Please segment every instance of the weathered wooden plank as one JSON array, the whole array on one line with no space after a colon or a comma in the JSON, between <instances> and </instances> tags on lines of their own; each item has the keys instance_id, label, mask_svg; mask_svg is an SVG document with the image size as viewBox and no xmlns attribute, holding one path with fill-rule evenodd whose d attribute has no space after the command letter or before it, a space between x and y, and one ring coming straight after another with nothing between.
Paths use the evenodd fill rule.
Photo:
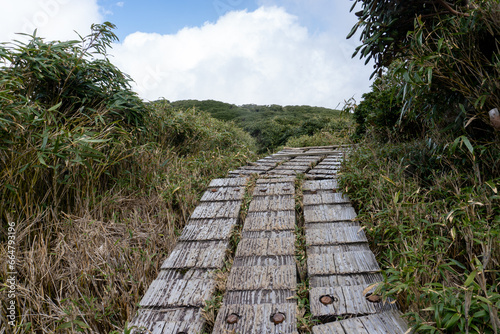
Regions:
<instances>
[{"instance_id":1,"label":"weathered wooden plank","mask_svg":"<svg viewBox=\"0 0 500 334\"><path fill-rule=\"evenodd\" d=\"M237 248L236 257L245 256L257 256L280 255L294 255L295 247L294 248L295 236L290 232L277 237L259 238L242 238Z\"/></svg>"},{"instance_id":2,"label":"weathered wooden plank","mask_svg":"<svg viewBox=\"0 0 500 334\"><path fill-rule=\"evenodd\" d=\"M327 287L311 288L309 292L310 300L311 314L316 317L325 316L361 315L372 314L395 308L396 307L388 302L384 303L382 301L378 303L373 303L367 300L363 292L366 286L358 285L353 286L345 286ZM324 305L320 300L323 296L330 296L334 301L330 304Z\"/></svg>"},{"instance_id":3,"label":"weathered wooden plank","mask_svg":"<svg viewBox=\"0 0 500 334\"><path fill-rule=\"evenodd\" d=\"M322 325L313 326L312 331L313 334L355 334L353 333L346 333L343 328L341 324L338 322L331 322L333 323L329 323Z\"/></svg>"},{"instance_id":4,"label":"weathered wooden plank","mask_svg":"<svg viewBox=\"0 0 500 334\"><path fill-rule=\"evenodd\" d=\"M336 153L335 151L322 151L324 152L312 153L308 152L300 153L297 152L297 153L292 152L288 153L281 153L273 155L275 157L289 157L308 156L317 156L330 155Z\"/></svg>"},{"instance_id":5,"label":"weathered wooden plank","mask_svg":"<svg viewBox=\"0 0 500 334\"><path fill-rule=\"evenodd\" d=\"M334 169L318 169L314 168L316 169L310 169L312 170L308 171L308 174L315 175L336 175L339 169L338 168Z\"/></svg>"},{"instance_id":6,"label":"weathered wooden plank","mask_svg":"<svg viewBox=\"0 0 500 334\"><path fill-rule=\"evenodd\" d=\"M266 171L271 169L274 167L269 167L262 165L258 164L260 165L252 165L239 167L237 170L243 170L260 171Z\"/></svg>"},{"instance_id":7,"label":"weathered wooden plank","mask_svg":"<svg viewBox=\"0 0 500 334\"><path fill-rule=\"evenodd\" d=\"M170 334L185 333L201 333L203 329L205 322L200 308L173 308L171 309L140 309L137 315L130 324L130 328L136 327L131 332L136 334L141 333Z\"/></svg>"},{"instance_id":8,"label":"weathered wooden plank","mask_svg":"<svg viewBox=\"0 0 500 334\"><path fill-rule=\"evenodd\" d=\"M346 319L325 324L319 325L313 327L313 334L323 334L332 333L347 334L354 333L377 334L402 334L406 333L408 329L408 325L402 317L400 311L392 310L376 314Z\"/></svg>"},{"instance_id":9,"label":"weathered wooden plank","mask_svg":"<svg viewBox=\"0 0 500 334\"><path fill-rule=\"evenodd\" d=\"M232 231L238 220L235 218L220 218L216 219L191 219L187 225L185 226L179 239L181 241L194 241L225 240L229 239Z\"/></svg>"},{"instance_id":10,"label":"weathered wooden plank","mask_svg":"<svg viewBox=\"0 0 500 334\"><path fill-rule=\"evenodd\" d=\"M338 222L336 223L312 223L306 225L306 241L308 245L313 246L325 245L344 244L353 243L368 242L365 234L359 223L355 222Z\"/></svg>"},{"instance_id":11,"label":"weathered wooden plank","mask_svg":"<svg viewBox=\"0 0 500 334\"><path fill-rule=\"evenodd\" d=\"M256 183L258 185L270 183L280 183L289 182L292 186L294 183L296 178L294 177L269 177L263 176L257 180Z\"/></svg>"},{"instance_id":12,"label":"weathered wooden plank","mask_svg":"<svg viewBox=\"0 0 500 334\"><path fill-rule=\"evenodd\" d=\"M286 176L290 176L299 174L299 172L295 170L282 170L274 169L268 172L267 173L267 174L272 175L278 176L281 175Z\"/></svg>"},{"instance_id":13,"label":"weathered wooden plank","mask_svg":"<svg viewBox=\"0 0 500 334\"><path fill-rule=\"evenodd\" d=\"M292 303L285 304L268 304L246 305L245 304L223 305L219 312L213 333L216 334L239 333L250 334L297 334L296 313L296 305ZM284 317L283 323L276 324L271 320L276 313L281 313ZM238 316L238 322L229 325L226 319L233 314Z\"/></svg>"},{"instance_id":14,"label":"weathered wooden plank","mask_svg":"<svg viewBox=\"0 0 500 334\"><path fill-rule=\"evenodd\" d=\"M337 174L306 174L305 177L308 180L320 180L333 179L337 179Z\"/></svg>"},{"instance_id":15,"label":"weathered wooden plank","mask_svg":"<svg viewBox=\"0 0 500 334\"><path fill-rule=\"evenodd\" d=\"M243 187L247 184L248 180L247 178L225 178L223 179L216 179L212 180L209 186L210 187L238 187L242 186Z\"/></svg>"},{"instance_id":16,"label":"weathered wooden plank","mask_svg":"<svg viewBox=\"0 0 500 334\"><path fill-rule=\"evenodd\" d=\"M245 192L245 187L214 187L208 189L203 195L200 201L203 202L229 201L242 200L244 196Z\"/></svg>"},{"instance_id":17,"label":"weathered wooden plank","mask_svg":"<svg viewBox=\"0 0 500 334\"><path fill-rule=\"evenodd\" d=\"M315 193L305 193L304 196L303 204L306 205L333 204L339 204L350 203L350 200L348 196L342 193L335 192L331 190L329 191L319 191Z\"/></svg>"},{"instance_id":18,"label":"weathered wooden plank","mask_svg":"<svg viewBox=\"0 0 500 334\"><path fill-rule=\"evenodd\" d=\"M295 207L295 201L293 195L274 195L272 196L262 196L254 197L250 204L249 208L249 212L277 211L293 210Z\"/></svg>"},{"instance_id":19,"label":"weathered wooden plank","mask_svg":"<svg viewBox=\"0 0 500 334\"><path fill-rule=\"evenodd\" d=\"M270 289L296 289L296 265L290 265L288 266L263 266L243 267L232 267L227 283L227 290L247 290Z\"/></svg>"},{"instance_id":20,"label":"weathered wooden plank","mask_svg":"<svg viewBox=\"0 0 500 334\"><path fill-rule=\"evenodd\" d=\"M367 287L379 282L383 282L383 276L379 273L365 273L361 274L338 275L318 276L310 276L310 288L320 287L343 286L348 286L361 285Z\"/></svg>"},{"instance_id":21,"label":"weathered wooden plank","mask_svg":"<svg viewBox=\"0 0 500 334\"><path fill-rule=\"evenodd\" d=\"M249 176L255 174L260 175L265 173L265 171L253 170L244 170L238 169L240 170L234 170L229 172L228 175L239 176Z\"/></svg>"},{"instance_id":22,"label":"weathered wooden plank","mask_svg":"<svg viewBox=\"0 0 500 334\"><path fill-rule=\"evenodd\" d=\"M282 166L286 166L294 168L299 167L311 167L311 164L315 162L313 161L305 160L301 160L297 161L291 160L280 165L280 167Z\"/></svg>"},{"instance_id":23,"label":"weathered wooden plank","mask_svg":"<svg viewBox=\"0 0 500 334\"><path fill-rule=\"evenodd\" d=\"M313 192L321 190L331 190L338 189L338 183L336 179L334 180L330 180L312 181L308 181L304 182L303 187L303 191L305 192L310 191L308 192Z\"/></svg>"},{"instance_id":24,"label":"weathered wooden plank","mask_svg":"<svg viewBox=\"0 0 500 334\"><path fill-rule=\"evenodd\" d=\"M295 221L296 219L294 210L287 210L289 211L267 212L248 212L243 228L243 232L256 231L263 231L267 230L271 231L290 230L294 230L295 226Z\"/></svg>"},{"instance_id":25,"label":"weathered wooden plank","mask_svg":"<svg viewBox=\"0 0 500 334\"><path fill-rule=\"evenodd\" d=\"M350 252L327 253L308 253L308 271L310 276L319 275L346 274L377 272L381 270L380 269L376 261L374 254L370 251L348 251Z\"/></svg>"},{"instance_id":26,"label":"weathered wooden plank","mask_svg":"<svg viewBox=\"0 0 500 334\"><path fill-rule=\"evenodd\" d=\"M338 160L331 161L329 160L324 160L322 161L315 166L318 167L330 167L334 166L338 167L342 165L342 162Z\"/></svg>"},{"instance_id":27,"label":"weathered wooden plank","mask_svg":"<svg viewBox=\"0 0 500 334\"><path fill-rule=\"evenodd\" d=\"M192 214L190 218L193 219L202 219L225 218L238 218L241 205L241 201L224 201L222 202L201 202L195 209Z\"/></svg>"},{"instance_id":28,"label":"weathered wooden plank","mask_svg":"<svg viewBox=\"0 0 500 334\"><path fill-rule=\"evenodd\" d=\"M184 274L179 270L162 270L158 276L151 284L145 294L140 303L141 307L159 308L180 307L203 307L206 300L210 299L216 288L216 282L213 277L213 273L205 270L192 269Z\"/></svg>"},{"instance_id":29,"label":"weathered wooden plank","mask_svg":"<svg viewBox=\"0 0 500 334\"><path fill-rule=\"evenodd\" d=\"M191 268L207 269L218 268L222 268L224 261L226 252L228 245L228 241L200 241L196 242L179 242L170 255L164 262L161 268L164 269Z\"/></svg>"},{"instance_id":30,"label":"weathered wooden plank","mask_svg":"<svg viewBox=\"0 0 500 334\"><path fill-rule=\"evenodd\" d=\"M282 195L294 195L295 193L294 182L275 182L277 183L261 184L257 184L253 192L253 196L261 196Z\"/></svg>"},{"instance_id":31,"label":"weathered wooden plank","mask_svg":"<svg viewBox=\"0 0 500 334\"><path fill-rule=\"evenodd\" d=\"M296 303L296 295L295 291L288 289L284 290L259 290L227 291L224 297L224 304L228 305L235 304L277 304Z\"/></svg>"},{"instance_id":32,"label":"weathered wooden plank","mask_svg":"<svg viewBox=\"0 0 500 334\"><path fill-rule=\"evenodd\" d=\"M347 221L352 220L356 218L356 213L353 207L349 204L324 204L320 205L312 205L304 206L304 218L307 223L312 222L326 222L343 221Z\"/></svg>"}]
</instances>

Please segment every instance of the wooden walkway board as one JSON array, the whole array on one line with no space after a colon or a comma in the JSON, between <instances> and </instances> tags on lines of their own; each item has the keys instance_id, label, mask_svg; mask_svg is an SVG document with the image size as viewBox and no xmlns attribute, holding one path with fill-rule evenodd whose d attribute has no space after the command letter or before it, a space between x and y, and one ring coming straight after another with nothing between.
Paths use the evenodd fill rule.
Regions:
<instances>
[{"instance_id":1,"label":"wooden walkway board","mask_svg":"<svg viewBox=\"0 0 500 334\"><path fill-rule=\"evenodd\" d=\"M216 282L213 277L213 273L209 271L193 269L184 274L177 270L165 270L161 271L158 277L152 282L140 303L140 307L153 307L157 308L178 307L204 307L205 300L209 299L214 292L216 287Z\"/></svg>"},{"instance_id":2,"label":"wooden walkway board","mask_svg":"<svg viewBox=\"0 0 500 334\"><path fill-rule=\"evenodd\" d=\"M291 290L296 288L296 266L294 262L292 265L269 265L257 266L257 265L249 267L245 266L233 266L230 273L227 283L227 290L256 290L263 289L286 290Z\"/></svg>"},{"instance_id":3,"label":"wooden walkway board","mask_svg":"<svg viewBox=\"0 0 500 334\"><path fill-rule=\"evenodd\" d=\"M352 318L330 323L316 326L313 327L313 334L351 334L355 333L364 334L403 334L407 332L408 326L403 318L401 316L401 312L394 310L367 316Z\"/></svg>"},{"instance_id":4,"label":"wooden walkway board","mask_svg":"<svg viewBox=\"0 0 500 334\"><path fill-rule=\"evenodd\" d=\"M339 275L319 276L314 276L310 277L310 288L323 287L348 286L352 286L359 285L367 287L379 282L383 282L383 276L379 273L364 273L360 274Z\"/></svg>"},{"instance_id":5,"label":"wooden walkway board","mask_svg":"<svg viewBox=\"0 0 500 334\"><path fill-rule=\"evenodd\" d=\"M222 268L224 262L225 256L229 241L225 240L226 241L190 242L179 242L174 249L169 257L164 262L161 268L164 269L191 268L207 269L218 268Z\"/></svg>"},{"instance_id":6,"label":"wooden walkway board","mask_svg":"<svg viewBox=\"0 0 500 334\"><path fill-rule=\"evenodd\" d=\"M279 211L294 210L295 206L295 198L291 195L275 195L273 196L259 196L254 198L251 202L249 208L249 212Z\"/></svg>"},{"instance_id":7,"label":"wooden walkway board","mask_svg":"<svg viewBox=\"0 0 500 334\"><path fill-rule=\"evenodd\" d=\"M246 176L250 176L254 174L260 175L265 173L265 171L249 170L236 170L228 172L229 176L237 177Z\"/></svg>"},{"instance_id":8,"label":"wooden walkway board","mask_svg":"<svg viewBox=\"0 0 500 334\"><path fill-rule=\"evenodd\" d=\"M246 334L297 334L296 313L296 305L292 303L284 304L265 304L247 305L243 304L223 305L219 312L213 333L216 334L227 334L231 333ZM278 324L272 323L271 318L277 313L281 313L284 317L284 321ZM238 321L234 324L228 324L226 320L232 314L237 315Z\"/></svg>"},{"instance_id":9,"label":"wooden walkway board","mask_svg":"<svg viewBox=\"0 0 500 334\"><path fill-rule=\"evenodd\" d=\"M208 189L203 195L200 201L203 202L229 201L242 200L244 196L245 192L245 187L214 187Z\"/></svg>"},{"instance_id":10,"label":"wooden walkway board","mask_svg":"<svg viewBox=\"0 0 500 334\"><path fill-rule=\"evenodd\" d=\"M286 230L294 230L295 226L295 210L289 210L287 211L263 212L249 212L245 221L243 228L243 232L258 231L271 230L275 231Z\"/></svg>"},{"instance_id":11,"label":"wooden walkway board","mask_svg":"<svg viewBox=\"0 0 500 334\"><path fill-rule=\"evenodd\" d=\"M306 192L313 192L313 193L320 190L326 190L331 191L335 189L338 189L338 183L336 179L332 180L328 180L312 181L308 181L304 182L303 187L303 191Z\"/></svg>"},{"instance_id":12,"label":"wooden walkway board","mask_svg":"<svg viewBox=\"0 0 500 334\"><path fill-rule=\"evenodd\" d=\"M352 220L356 218L356 214L354 208L349 204L322 204L324 205L304 206L304 218L306 223L313 222L326 222L343 221L347 221Z\"/></svg>"},{"instance_id":13,"label":"wooden walkway board","mask_svg":"<svg viewBox=\"0 0 500 334\"><path fill-rule=\"evenodd\" d=\"M295 291L287 289L289 290L244 290L228 291L224 297L224 302L226 305L239 304L278 304L295 303L295 299L296 295Z\"/></svg>"},{"instance_id":14,"label":"wooden walkway board","mask_svg":"<svg viewBox=\"0 0 500 334\"><path fill-rule=\"evenodd\" d=\"M238 221L236 218L219 218L217 219L191 219L187 225L185 226L179 239L179 241L199 241L222 240L228 240L230 237L234 227Z\"/></svg>"},{"instance_id":15,"label":"wooden walkway board","mask_svg":"<svg viewBox=\"0 0 500 334\"><path fill-rule=\"evenodd\" d=\"M195 209L192 214L190 218L193 219L200 219L223 218L238 218L241 205L241 201L224 201L222 202L201 202Z\"/></svg>"},{"instance_id":16,"label":"wooden walkway board","mask_svg":"<svg viewBox=\"0 0 500 334\"><path fill-rule=\"evenodd\" d=\"M216 179L212 180L209 186L210 187L245 187L249 179L245 178L225 178L223 179Z\"/></svg>"},{"instance_id":17,"label":"wooden walkway board","mask_svg":"<svg viewBox=\"0 0 500 334\"><path fill-rule=\"evenodd\" d=\"M311 314L316 317L325 316L363 315L378 313L387 310L392 310L395 306L387 302L373 303L367 300L363 292L363 291L370 286L355 285L357 286L346 286L328 287L314 288L310 289L309 294L310 298ZM325 305L319 300L324 296L329 296L333 298L333 303Z\"/></svg>"},{"instance_id":18,"label":"wooden walkway board","mask_svg":"<svg viewBox=\"0 0 500 334\"><path fill-rule=\"evenodd\" d=\"M169 309L140 309L137 315L129 325L130 328L137 327L131 331L135 334L143 333L166 334L189 333L201 333L203 329L205 322L200 308L173 308Z\"/></svg>"},{"instance_id":19,"label":"wooden walkway board","mask_svg":"<svg viewBox=\"0 0 500 334\"><path fill-rule=\"evenodd\" d=\"M270 184L257 184L253 192L253 196L261 196L282 195L294 195L295 191L294 184L289 182L278 182Z\"/></svg>"},{"instance_id":20,"label":"wooden walkway board","mask_svg":"<svg viewBox=\"0 0 500 334\"><path fill-rule=\"evenodd\" d=\"M306 229L306 239L307 245L313 246L328 245L343 244L354 243L367 242L366 236L359 223L355 222L339 222L335 223L321 223L307 224Z\"/></svg>"},{"instance_id":21,"label":"wooden walkway board","mask_svg":"<svg viewBox=\"0 0 500 334\"><path fill-rule=\"evenodd\" d=\"M294 248L295 238L294 234L290 232L279 237L249 238L247 234L243 237L238 246L237 251L235 256L239 257L252 256L290 255L294 255L295 247Z\"/></svg>"},{"instance_id":22,"label":"wooden walkway board","mask_svg":"<svg viewBox=\"0 0 500 334\"><path fill-rule=\"evenodd\" d=\"M371 251L352 251L350 252L327 253L317 254L308 254L308 271L310 276L319 275L348 274L375 272L381 271L374 255Z\"/></svg>"},{"instance_id":23,"label":"wooden walkway board","mask_svg":"<svg viewBox=\"0 0 500 334\"><path fill-rule=\"evenodd\" d=\"M319 191L315 193L305 193L304 196L303 204L306 205L329 204L349 204L350 200L348 196L342 193L334 192L336 190L332 190L328 191Z\"/></svg>"},{"instance_id":24,"label":"wooden walkway board","mask_svg":"<svg viewBox=\"0 0 500 334\"><path fill-rule=\"evenodd\" d=\"M293 176L301 173L295 170L284 170L273 169L266 174L270 175L274 175L279 176L279 175L286 176Z\"/></svg>"},{"instance_id":25,"label":"wooden walkway board","mask_svg":"<svg viewBox=\"0 0 500 334\"><path fill-rule=\"evenodd\" d=\"M291 184L289 185L294 188L294 183L296 178L292 176L288 177L264 177L266 176L259 178L256 182L257 185L268 184L278 183L282 183L286 182Z\"/></svg>"}]
</instances>

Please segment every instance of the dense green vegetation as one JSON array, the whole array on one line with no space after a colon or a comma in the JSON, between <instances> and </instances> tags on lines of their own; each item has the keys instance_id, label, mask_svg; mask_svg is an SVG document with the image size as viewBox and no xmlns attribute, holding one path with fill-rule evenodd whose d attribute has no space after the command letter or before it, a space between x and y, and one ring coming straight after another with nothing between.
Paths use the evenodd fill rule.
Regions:
<instances>
[{"instance_id":1,"label":"dense green vegetation","mask_svg":"<svg viewBox=\"0 0 500 334\"><path fill-rule=\"evenodd\" d=\"M273 151L286 144L290 140L295 140L301 136L300 142L292 141L287 145L305 144L335 144L341 142L345 139L346 131L350 131L352 124L351 115L337 110L319 107L303 106L255 105L244 105L240 106L211 100L203 101L191 100L171 102L172 107L183 109L194 107L198 110L206 111L216 118L225 121L232 121L256 139L260 152ZM317 138L312 141L312 137Z\"/></svg>"},{"instance_id":2,"label":"dense green vegetation","mask_svg":"<svg viewBox=\"0 0 500 334\"><path fill-rule=\"evenodd\" d=\"M440 1L382 2L374 0L357 0L363 9L356 13L360 19L353 32L360 27L362 44L356 52L367 59L375 58L377 77L370 93L364 94L364 100L353 109L357 127L355 136L362 144L345 166L341 182L355 204L384 272L386 282L378 287L383 296L395 299L418 333L499 333L500 327L500 211L500 134L488 117L488 110L500 107L500 4L496 0L470 1Z\"/></svg>"},{"instance_id":3,"label":"dense green vegetation","mask_svg":"<svg viewBox=\"0 0 500 334\"><path fill-rule=\"evenodd\" d=\"M199 198L211 179L224 176L230 170L255 159L255 142L248 134L234 125L214 119L207 114L193 109L175 110L163 101L145 105L130 89L129 78L112 65L105 56L106 47L115 39L111 24L93 25L93 33L79 41L61 42L48 42L34 36L26 43L7 44L0 47L0 57L4 63L0 70L0 255L4 260L9 254L16 257L15 325L8 325L7 312L9 290L5 288L6 273L10 272L7 261L2 261L0 273L2 309L0 321L9 333L46 333L83 331L98 333L122 332L126 321L135 315L138 302L151 282L157 275L161 262L172 249L176 239ZM7 235L10 222L15 224L15 252L8 248Z\"/></svg>"}]
</instances>

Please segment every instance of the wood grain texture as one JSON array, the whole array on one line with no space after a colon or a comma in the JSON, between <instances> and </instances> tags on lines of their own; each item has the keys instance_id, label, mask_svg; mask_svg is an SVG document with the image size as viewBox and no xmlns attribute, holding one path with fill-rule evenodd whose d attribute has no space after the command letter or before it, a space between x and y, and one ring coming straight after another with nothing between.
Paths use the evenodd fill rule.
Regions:
<instances>
[{"instance_id":1,"label":"wood grain texture","mask_svg":"<svg viewBox=\"0 0 500 334\"><path fill-rule=\"evenodd\" d=\"M304 193L303 204L306 205L333 204L347 204L351 202L348 196L342 193L336 192L336 190L330 190L328 191L318 191L315 193Z\"/></svg>"},{"instance_id":2,"label":"wood grain texture","mask_svg":"<svg viewBox=\"0 0 500 334\"><path fill-rule=\"evenodd\" d=\"M136 327L131 332L135 334L143 333L166 334L175 334L183 332L188 333L201 333L203 329L205 322L200 308L172 308L170 309L140 309L137 315L129 325L129 328Z\"/></svg>"},{"instance_id":3,"label":"wood grain texture","mask_svg":"<svg viewBox=\"0 0 500 334\"><path fill-rule=\"evenodd\" d=\"M288 303L284 304L266 304L248 305L242 304L224 305L219 312L213 333L216 334L227 334L231 333L246 334L297 334L296 313L296 305ZM272 315L278 312L284 314L285 318L284 322L276 325L271 320ZM232 314L237 314L239 318L238 322L230 325L226 322L226 318Z\"/></svg>"},{"instance_id":4,"label":"wood grain texture","mask_svg":"<svg viewBox=\"0 0 500 334\"><path fill-rule=\"evenodd\" d=\"M191 219L184 228L180 237L179 236L179 241L198 241L221 240L227 240L230 238L233 228L237 225L238 221L236 218L220 218L216 219Z\"/></svg>"},{"instance_id":5,"label":"wood grain texture","mask_svg":"<svg viewBox=\"0 0 500 334\"><path fill-rule=\"evenodd\" d=\"M278 183L282 183L286 182L292 184L290 185L294 185L295 179L297 178L293 177L276 177L264 176L260 178L256 181L257 186L258 185L265 184Z\"/></svg>"},{"instance_id":6,"label":"wood grain texture","mask_svg":"<svg viewBox=\"0 0 500 334\"><path fill-rule=\"evenodd\" d=\"M294 182L273 182L275 183L261 184L257 184L253 192L253 196L261 196L282 195L294 195L295 191Z\"/></svg>"},{"instance_id":7,"label":"wood grain texture","mask_svg":"<svg viewBox=\"0 0 500 334\"><path fill-rule=\"evenodd\" d=\"M295 221L296 219L294 210L287 210L289 211L266 212L248 212L243 228L243 232L258 231L263 231L268 230L272 231L289 230L294 230L295 226Z\"/></svg>"},{"instance_id":8,"label":"wood grain texture","mask_svg":"<svg viewBox=\"0 0 500 334\"><path fill-rule=\"evenodd\" d=\"M291 232L283 235L275 237L253 238L245 238L244 236L238 245L236 255L237 257L252 256L288 255L294 255L295 249L294 245L295 241L295 237Z\"/></svg>"},{"instance_id":9,"label":"wood grain texture","mask_svg":"<svg viewBox=\"0 0 500 334\"><path fill-rule=\"evenodd\" d=\"M241 205L241 201L224 201L222 202L201 202L195 209L192 214L190 218L193 219L202 219L225 218L238 218Z\"/></svg>"},{"instance_id":10,"label":"wood grain texture","mask_svg":"<svg viewBox=\"0 0 500 334\"><path fill-rule=\"evenodd\" d=\"M227 287L227 291L234 290L283 289L296 289L296 266L294 256L270 256L268 257L252 257L236 258L228 278Z\"/></svg>"},{"instance_id":11,"label":"wood grain texture","mask_svg":"<svg viewBox=\"0 0 500 334\"><path fill-rule=\"evenodd\" d=\"M164 262L161 268L164 269L191 268L209 269L216 268L222 268L224 261L229 241L211 241L205 242L200 241L196 242L179 242L170 255Z\"/></svg>"},{"instance_id":12,"label":"wood grain texture","mask_svg":"<svg viewBox=\"0 0 500 334\"><path fill-rule=\"evenodd\" d=\"M210 187L243 187L247 185L248 179L246 178L225 178L223 179L216 179L212 180L209 186Z\"/></svg>"},{"instance_id":13,"label":"wood grain texture","mask_svg":"<svg viewBox=\"0 0 500 334\"><path fill-rule=\"evenodd\" d=\"M200 201L203 202L229 201L240 201L243 199L245 191L245 187L211 187L204 193Z\"/></svg>"},{"instance_id":14,"label":"wood grain texture","mask_svg":"<svg viewBox=\"0 0 500 334\"><path fill-rule=\"evenodd\" d=\"M287 176L291 176L296 175L301 173L295 170L273 169L266 173L269 175L274 175L279 176L277 175Z\"/></svg>"},{"instance_id":15,"label":"wood grain texture","mask_svg":"<svg viewBox=\"0 0 500 334\"><path fill-rule=\"evenodd\" d=\"M229 172L228 175L231 176L241 177L242 176L250 176L256 174L256 175L260 175L265 173L265 171L257 170L243 170L239 169L241 170L234 170Z\"/></svg>"},{"instance_id":16,"label":"wood grain texture","mask_svg":"<svg viewBox=\"0 0 500 334\"><path fill-rule=\"evenodd\" d=\"M379 273L364 273L360 274L337 275L319 276L314 276L310 277L310 288L321 287L348 286L360 285L365 286L370 286L376 283L383 281L383 276Z\"/></svg>"},{"instance_id":17,"label":"wood grain texture","mask_svg":"<svg viewBox=\"0 0 500 334\"><path fill-rule=\"evenodd\" d=\"M283 290L247 290L227 291L224 297L224 304L228 305L237 304L284 304L289 303L296 304L296 295L295 291L288 289Z\"/></svg>"},{"instance_id":18,"label":"wood grain texture","mask_svg":"<svg viewBox=\"0 0 500 334\"><path fill-rule=\"evenodd\" d=\"M318 254L308 254L308 271L310 276L319 275L346 274L378 272L380 269L376 261L374 254L370 251L353 251L349 252L328 253Z\"/></svg>"},{"instance_id":19,"label":"wood grain texture","mask_svg":"<svg viewBox=\"0 0 500 334\"><path fill-rule=\"evenodd\" d=\"M306 223L313 222L326 222L343 221L347 221L352 220L356 218L356 214L354 208L349 204L325 204L321 205L314 205L304 206L304 218Z\"/></svg>"},{"instance_id":20,"label":"wood grain texture","mask_svg":"<svg viewBox=\"0 0 500 334\"><path fill-rule=\"evenodd\" d=\"M313 288L309 290L311 314L316 317L325 316L363 315L377 313L386 310L390 310L395 308L395 306L387 302L372 303L368 301L362 291L368 286L356 285L354 286L347 286L327 287ZM326 306L319 301L322 296L330 296L334 298L334 302Z\"/></svg>"},{"instance_id":21,"label":"wood grain texture","mask_svg":"<svg viewBox=\"0 0 500 334\"><path fill-rule=\"evenodd\" d=\"M295 206L295 200L293 196L289 195L276 195L272 196L261 196L253 198L250 204L248 212L280 211L294 210Z\"/></svg>"},{"instance_id":22,"label":"wood grain texture","mask_svg":"<svg viewBox=\"0 0 500 334\"><path fill-rule=\"evenodd\" d=\"M338 222L336 223L311 223L306 225L306 241L309 246L329 245L368 242L365 234L359 223L355 222Z\"/></svg>"},{"instance_id":23,"label":"wood grain texture","mask_svg":"<svg viewBox=\"0 0 500 334\"><path fill-rule=\"evenodd\" d=\"M338 189L338 184L337 180L322 180L320 181L308 181L304 182L303 187L303 189L304 193L309 192L313 192L321 190L331 190Z\"/></svg>"},{"instance_id":24,"label":"wood grain texture","mask_svg":"<svg viewBox=\"0 0 500 334\"><path fill-rule=\"evenodd\" d=\"M156 279L150 285L140 303L141 307L159 308L178 307L203 307L206 300L210 299L216 288L216 282L212 272L204 270L192 269L185 274L178 270L162 270Z\"/></svg>"},{"instance_id":25,"label":"wood grain texture","mask_svg":"<svg viewBox=\"0 0 500 334\"><path fill-rule=\"evenodd\" d=\"M332 333L347 334L355 333L372 334L402 334L406 333L408 329L408 325L402 317L400 312L395 310L387 311L382 313L371 315L347 319L339 321L316 326L313 327L313 334L328 334Z\"/></svg>"}]
</instances>

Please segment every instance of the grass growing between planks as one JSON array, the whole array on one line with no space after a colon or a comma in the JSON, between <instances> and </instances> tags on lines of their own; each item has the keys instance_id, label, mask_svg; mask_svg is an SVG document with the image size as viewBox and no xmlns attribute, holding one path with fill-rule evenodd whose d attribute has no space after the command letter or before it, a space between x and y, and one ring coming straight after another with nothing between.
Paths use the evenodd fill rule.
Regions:
<instances>
[{"instance_id":1,"label":"grass growing between planks","mask_svg":"<svg viewBox=\"0 0 500 334\"><path fill-rule=\"evenodd\" d=\"M206 301L205 307L203 309L203 316L206 320L206 324L203 333L206 334L212 333L217 317L223 302L223 298L226 291L227 282L232 266L237 248L242 236L243 227L253 195L252 196L258 177L257 173L250 176L245 188L245 192L240 211L238 223L234 228L232 232L224 268L221 270L216 270L214 274L217 282L215 294L211 299Z\"/></svg>"},{"instance_id":2,"label":"grass growing between planks","mask_svg":"<svg viewBox=\"0 0 500 334\"><path fill-rule=\"evenodd\" d=\"M4 259L8 255L7 239L8 223L15 223L15 269L16 273L15 320L13 325L8 324L6 302L0 308L0 322L9 333L70 333L74 332L121 333L126 321L132 318L145 291L157 274L162 262L172 249L187 219L211 179L223 176L230 170L255 159L253 140L240 129L193 110L173 110L162 103L145 104L130 90L129 79L107 60L90 60L96 52L105 58L105 49L115 38L111 31L111 24L93 26L93 33L80 42L46 42L36 36L28 43L1 47L0 57L8 63L0 70L0 149L0 256ZM5 261L0 264L0 299L9 300L5 273L10 271Z\"/></svg>"},{"instance_id":3,"label":"grass growing between planks","mask_svg":"<svg viewBox=\"0 0 500 334\"><path fill-rule=\"evenodd\" d=\"M297 285L297 326L300 333L311 333L313 326L319 323L312 315L310 310L309 293L309 279L307 273L307 258L306 249L307 249L305 233L305 224L303 212L303 197L302 186L304 182L304 174L298 174L295 180L295 201L296 221L295 234L296 238L295 243L295 255L299 277L299 281Z\"/></svg>"},{"instance_id":4,"label":"grass growing between planks","mask_svg":"<svg viewBox=\"0 0 500 334\"><path fill-rule=\"evenodd\" d=\"M383 269L385 281L381 288L384 298L393 297L418 333L499 333L500 329L499 311L500 307L500 179L498 175L498 157L500 150L497 143L491 143L476 151L463 137L448 142L444 139L441 143L421 142L382 145L365 143L364 147L355 151L346 162L341 177L341 184L358 210L358 218L364 223L371 247Z\"/></svg>"}]
</instances>

